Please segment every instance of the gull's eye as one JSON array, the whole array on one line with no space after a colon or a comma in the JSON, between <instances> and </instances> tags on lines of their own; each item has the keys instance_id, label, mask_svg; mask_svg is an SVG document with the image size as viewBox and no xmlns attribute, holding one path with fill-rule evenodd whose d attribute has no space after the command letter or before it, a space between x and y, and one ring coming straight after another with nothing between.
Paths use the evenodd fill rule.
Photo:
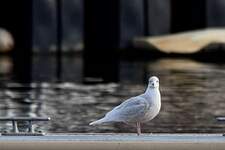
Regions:
<instances>
[{"instance_id":1,"label":"gull's eye","mask_svg":"<svg viewBox=\"0 0 225 150\"><path fill-rule=\"evenodd\" d=\"M156 82L159 83L158 79Z\"/></svg>"}]
</instances>

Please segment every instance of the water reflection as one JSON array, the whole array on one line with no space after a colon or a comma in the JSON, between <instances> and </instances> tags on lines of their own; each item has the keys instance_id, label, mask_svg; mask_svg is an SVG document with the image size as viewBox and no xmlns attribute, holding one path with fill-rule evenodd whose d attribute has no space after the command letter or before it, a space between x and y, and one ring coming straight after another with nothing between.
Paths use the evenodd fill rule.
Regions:
<instances>
[{"instance_id":1,"label":"water reflection","mask_svg":"<svg viewBox=\"0 0 225 150\"><path fill-rule=\"evenodd\" d=\"M27 85L14 83L5 83L1 86L0 95L1 100L0 107L0 116L50 116L53 120L46 125L39 123L43 126L41 128L50 132L135 132L135 129L124 124L115 124L111 126L105 126L93 127L88 125L88 123L100 117L124 100L132 96L137 95L144 91L146 84L145 78L149 75L155 75L160 76L162 97L162 109L159 116L150 123L144 124L143 128L144 132L209 132L213 133L218 132L223 132L223 125L216 123L214 116L225 115L225 105L224 100L225 98L224 89L225 64L202 63L186 59L162 59L152 62L133 62L121 61L120 73L121 83L117 84L84 85L79 83L78 84L67 82L57 84L44 82L40 83L32 83ZM10 124L2 124L1 127L3 129L7 128Z\"/></svg>"}]
</instances>

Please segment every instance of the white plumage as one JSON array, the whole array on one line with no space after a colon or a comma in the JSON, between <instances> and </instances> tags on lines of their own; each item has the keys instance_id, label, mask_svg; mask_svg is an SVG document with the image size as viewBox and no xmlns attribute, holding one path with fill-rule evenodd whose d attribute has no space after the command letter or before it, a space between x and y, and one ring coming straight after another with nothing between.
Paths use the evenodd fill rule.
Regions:
<instances>
[{"instance_id":1,"label":"white plumage","mask_svg":"<svg viewBox=\"0 0 225 150\"><path fill-rule=\"evenodd\" d=\"M149 121L153 119L159 113L161 106L161 98L159 88L159 80L157 77L153 76L153 77L149 78L149 82L146 91L142 94L132 98L128 99L119 105L109 112L102 118L96 121L90 123L90 125L99 125L107 123L116 122L132 123L136 123L137 127L137 134L140 135L141 133L141 127L140 123L148 122Z\"/></svg>"}]
</instances>

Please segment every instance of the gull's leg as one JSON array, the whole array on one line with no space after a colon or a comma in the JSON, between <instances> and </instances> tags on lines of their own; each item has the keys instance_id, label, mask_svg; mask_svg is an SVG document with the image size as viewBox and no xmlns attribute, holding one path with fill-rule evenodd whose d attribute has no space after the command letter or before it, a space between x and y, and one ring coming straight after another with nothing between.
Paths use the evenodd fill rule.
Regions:
<instances>
[{"instance_id":1,"label":"gull's leg","mask_svg":"<svg viewBox=\"0 0 225 150\"><path fill-rule=\"evenodd\" d=\"M136 123L137 129L137 135L139 136L141 133L141 126L140 122L138 122Z\"/></svg>"}]
</instances>

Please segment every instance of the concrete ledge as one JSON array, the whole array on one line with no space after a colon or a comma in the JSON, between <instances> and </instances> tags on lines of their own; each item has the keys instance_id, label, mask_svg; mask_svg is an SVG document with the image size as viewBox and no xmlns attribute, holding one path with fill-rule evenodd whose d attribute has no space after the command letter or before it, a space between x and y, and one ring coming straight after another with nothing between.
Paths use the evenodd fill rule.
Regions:
<instances>
[{"instance_id":1,"label":"concrete ledge","mask_svg":"<svg viewBox=\"0 0 225 150\"><path fill-rule=\"evenodd\" d=\"M146 134L139 136L132 134L82 134L70 135L56 134L58 135L34 136L0 136L0 149L3 150L53 150L100 150L127 150L125 149L134 150L179 150L183 149L188 150L224 150L225 146L225 137L220 134L151 134Z\"/></svg>"}]
</instances>

